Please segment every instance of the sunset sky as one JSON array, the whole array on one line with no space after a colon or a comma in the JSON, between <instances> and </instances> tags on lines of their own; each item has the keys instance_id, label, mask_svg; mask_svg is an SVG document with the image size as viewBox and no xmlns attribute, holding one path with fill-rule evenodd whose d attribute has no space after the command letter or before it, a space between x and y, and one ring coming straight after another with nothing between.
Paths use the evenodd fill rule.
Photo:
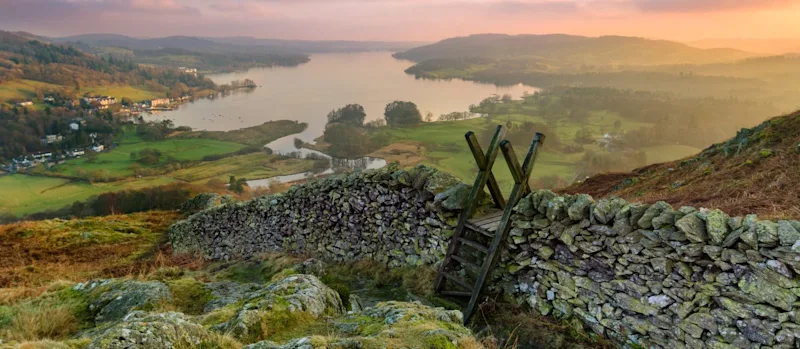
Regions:
<instances>
[{"instance_id":1,"label":"sunset sky","mask_svg":"<svg viewBox=\"0 0 800 349\"><path fill-rule=\"evenodd\" d=\"M229 0L0 0L0 30L23 30L50 36L62 36L89 33L114 33L143 37L176 35L225 36L237 35L270 38L326 40L330 39L414 41L435 41L443 38L478 33L564 33L596 36L610 34L638 36L686 41L708 38L800 38L800 0Z\"/></svg>"}]
</instances>

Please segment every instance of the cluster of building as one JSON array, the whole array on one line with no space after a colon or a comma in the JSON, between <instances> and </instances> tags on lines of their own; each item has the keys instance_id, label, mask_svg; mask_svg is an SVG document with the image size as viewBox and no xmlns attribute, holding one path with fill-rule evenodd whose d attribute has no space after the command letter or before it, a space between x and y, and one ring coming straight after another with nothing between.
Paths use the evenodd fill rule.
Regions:
<instances>
[{"instance_id":1,"label":"cluster of building","mask_svg":"<svg viewBox=\"0 0 800 349\"><path fill-rule=\"evenodd\" d=\"M47 168L51 168L57 165L65 164L68 159L80 158L86 155L87 151L91 151L97 153L103 152L105 148L103 145L94 145L89 147L70 150L62 154L58 154L50 152L42 152L16 157L7 165L0 165L0 167L3 171L13 173L23 169L32 168L41 165L45 166Z\"/></svg>"},{"instance_id":2,"label":"cluster of building","mask_svg":"<svg viewBox=\"0 0 800 349\"><path fill-rule=\"evenodd\" d=\"M194 74L196 75L198 71L197 70L196 68L182 67L180 67L177 69L184 73L190 74Z\"/></svg>"},{"instance_id":3,"label":"cluster of building","mask_svg":"<svg viewBox=\"0 0 800 349\"><path fill-rule=\"evenodd\" d=\"M23 155L13 159L10 163L6 165L0 164L0 170L13 173L23 169L35 167L39 165L43 165L48 168L65 163L67 159L79 158L85 155L89 151L96 153L102 153L105 149L105 145L95 143L98 135L90 132L89 136L92 145L86 147L69 150L62 154L56 154L52 152L40 152L27 155ZM62 142L65 139L63 135L57 134L47 135L41 138L41 145L50 145ZM84 118L75 118L70 123L71 130L76 131L87 124Z\"/></svg>"}]
</instances>

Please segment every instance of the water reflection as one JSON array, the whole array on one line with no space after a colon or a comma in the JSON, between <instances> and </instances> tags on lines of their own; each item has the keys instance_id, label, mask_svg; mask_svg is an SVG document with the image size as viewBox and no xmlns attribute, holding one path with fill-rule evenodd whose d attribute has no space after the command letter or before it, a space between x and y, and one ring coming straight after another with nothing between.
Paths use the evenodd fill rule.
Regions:
<instances>
[{"instance_id":1,"label":"water reflection","mask_svg":"<svg viewBox=\"0 0 800 349\"><path fill-rule=\"evenodd\" d=\"M312 171L248 181L248 186L254 188L267 187L274 184L295 182L308 179L316 176L333 174L337 172L346 172L358 170L373 169L383 168L387 165L387 161L381 158L365 157L352 159L344 158L336 158L315 150L304 148L298 149L294 147L293 142L294 136L287 136L270 143L266 146L276 154L287 155L300 158L321 159L327 159L329 164L327 168L316 171Z\"/></svg>"}]
</instances>

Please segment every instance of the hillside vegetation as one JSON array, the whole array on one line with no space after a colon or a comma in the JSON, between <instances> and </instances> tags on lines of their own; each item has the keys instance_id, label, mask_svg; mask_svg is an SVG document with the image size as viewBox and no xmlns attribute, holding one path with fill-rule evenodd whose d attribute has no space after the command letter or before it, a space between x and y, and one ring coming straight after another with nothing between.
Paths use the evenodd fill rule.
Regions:
<instances>
[{"instance_id":1,"label":"hillside vegetation","mask_svg":"<svg viewBox=\"0 0 800 349\"><path fill-rule=\"evenodd\" d=\"M652 202L663 200L675 206L690 205L721 209L731 214L745 214L756 213L766 217L784 218L800 216L800 207L797 200L800 195L800 111L771 119L753 128L743 129L734 137L725 142L713 145L697 155L681 160L643 167L628 173L614 173L598 175L562 190L569 193L587 193L596 197L617 196L636 201Z\"/></svg>"},{"instance_id":2,"label":"hillside vegetation","mask_svg":"<svg viewBox=\"0 0 800 349\"><path fill-rule=\"evenodd\" d=\"M41 99L43 93L57 93L63 96L72 96L84 92L105 92L98 89L113 86L118 88L129 87L152 92L159 96L165 96L168 90L179 84L184 88L199 90L214 89L215 85L212 81L196 75L183 73L173 69L144 68L125 57L98 57L84 53L73 46L52 44L0 30L0 89L6 90L1 97L7 97L2 102L6 102L10 99L32 97L25 87L11 88L4 85L17 81L24 80L57 85L58 89L47 86L34 86L33 95ZM115 95L115 97L144 98L154 96L146 92L132 91L136 93L125 95ZM33 85L26 82L27 87ZM43 87L48 87L46 92Z\"/></svg>"}]
</instances>

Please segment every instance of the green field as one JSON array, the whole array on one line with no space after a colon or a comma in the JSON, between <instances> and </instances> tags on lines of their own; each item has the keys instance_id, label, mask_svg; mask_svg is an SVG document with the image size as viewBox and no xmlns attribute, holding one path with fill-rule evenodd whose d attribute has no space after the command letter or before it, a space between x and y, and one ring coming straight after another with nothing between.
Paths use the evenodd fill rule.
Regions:
<instances>
[{"instance_id":1,"label":"green field","mask_svg":"<svg viewBox=\"0 0 800 349\"><path fill-rule=\"evenodd\" d=\"M155 167L159 165L145 166L131 159L130 153L147 149L154 149L159 151L163 154L161 164L165 162L168 156L180 161L197 161L208 155L214 155L231 153L246 147L241 144L210 139L194 138L185 139L173 138L161 141L147 141L143 140L131 131L124 133L119 145L112 149L99 154L93 163L86 157L69 161L64 165L59 166L51 171L40 168L36 171L41 174L54 174L73 177L79 177L78 170L90 172L105 171L108 177L113 178L129 177L134 175L133 166L150 167Z\"/></svg>"},{"instance_id":2,"label":"green field","mask_svg":"<svg viewBox=\"0 0 800 349\"><path fill-rule=\"evenodd\" d=\"M144 87L124 86L97 86L93 87L81 88L79 92L82 95L86 93L94 95L104 95L116 97L118 99L125 97L129 98L134 101L141 101L159 98L163 98L167 95L163 92L156 92L148 90Z\"/></svg>"},{"instance_id":3,"label":"green field","mask_svg":"<svg viewBox=\"0 0 800 349\"><path fill-rule=\"evenodd\" d=\"M497 125L511 123L516 125L527 121L547 125L547 120L535 115L534 107L516 106L509 114L497 115L490 118L481 118L459 121L424 123L414 127L394 128L386 128L378 132L391 139L392 143L409 141L423 146L422 163L453 174L467 182L473 181L477 170L475 163L464 138L464 134L469 131L474 131L480 140L485 151L489 144L489 136ZM556 127L556 133L562 144L569 144L573 142L577 131L585 127L592 131L592 135L601 135L612 130L617 119L621 122L620 132L651 126L651 124L633 121L624 119L615 114L603 111L597 111L592 113L585 123L576 123L563 120L552 124ZM531 179L556 176L569 183L579 176L577 166L586 152L563 154L548 150L548 144L546 140L535 166ZM674 160L698 153L700 149L687 146L673 145L641 148L646 152L648 164ZM509 190L513 183L509 170L500 153L494 167L495 176L505 190ZM521 163L531 141L527 138L524 143L513 143L514 149ZM603 152L602 148L594 144L582 146L585 151Z\"/></svg>"},{"instance_id":4,"label":"green field","mask_svg":"<svg viewBox=\"0 0 800 349\"><path fill-rule=\"evenodd\" d=\"M313 169L315 161L311 160L291 158L285 159L281 156L262 153L255 153L231 157L211 162L206 162L193 167L176 171L170 174L171 177L188 182L202 184L212 179L217 179L226 183L231 175L239 178L260 179L289 174L306 172Z\"/></svg>"},{"instance_id":5,"label":"green field","mask_svg":"<svg viewBox=\"0 0 800 349\"><path fill-rule=\"evenodd\" d=\"M59 209L75 202L85 200L90 197L101 193L157 186L167 184L176 180L166 177L159 177L136 180L131 180L109 183L100 183L90 184L86 182L72 181L65 179L23 175L0 176L0 188L3 188L4 199L0 201L0 212L18 215L24 215L49 210Z\"/></svg>"}]
</instances>

